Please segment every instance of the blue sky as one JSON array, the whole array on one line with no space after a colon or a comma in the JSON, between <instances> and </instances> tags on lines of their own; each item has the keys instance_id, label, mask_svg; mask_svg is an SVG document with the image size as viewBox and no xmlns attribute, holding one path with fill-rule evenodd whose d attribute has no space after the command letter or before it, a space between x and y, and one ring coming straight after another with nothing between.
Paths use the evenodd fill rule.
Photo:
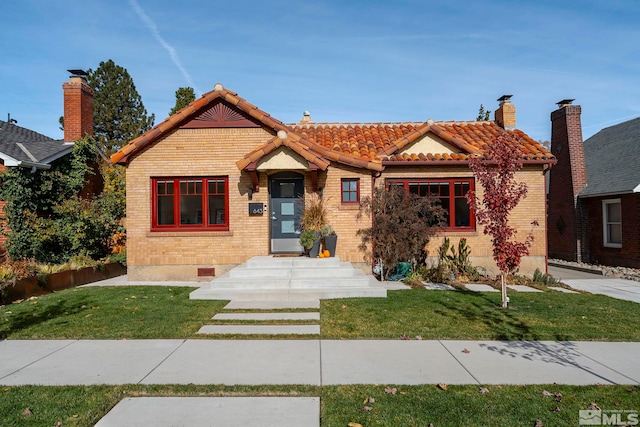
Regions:
<instances>
[{"instance_id":1,"label":"blue sky","mask_svg":"<svg viewBox=\"0 0 640 427\"><path fill-rule=\"evenodd\" d=\"M96 69L101 61L111 60L128 70L148 112L156 114L156 124L166 118L175 101L175 90L185 86L194 87L197 96L212 89L217 81L285 123L297 122L307 109L316 122L383 122L475 119L480 104L493 111L501 94L512 94L517 110L517 127L539 141L550 139L550 114L560 99L573 98L582 106L583 135L587 138L602 128L640 116L640 3L636 0L550 0L432 1L402 0L336 1L200 1L182 2L159 0L22 0L0 2L0 119L6 120L9 113L22 126L55 138L63 138L57 122L62 113L62 83L68 80L67 68Z\"/></svg>"}]
</instances>

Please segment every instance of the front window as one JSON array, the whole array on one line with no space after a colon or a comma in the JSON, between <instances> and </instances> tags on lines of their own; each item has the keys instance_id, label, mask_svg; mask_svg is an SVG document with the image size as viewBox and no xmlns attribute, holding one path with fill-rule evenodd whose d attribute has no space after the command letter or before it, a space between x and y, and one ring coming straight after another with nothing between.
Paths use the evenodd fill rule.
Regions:
<instances>
[{"instance_id":1,"label":"front window","mask_svg":"<svg viewBox=\"0 0 640 427\"><path fill-rule=\"evenodd\" d=\"M622 221L621 214L622 212L620 199L602 200L603 212L603 243L605 247L622 248Z\"/></svg>"},{"instance_id":2,"label":"front window","mask_svg":"<svg viewBox=\"0 0 640 427\"><path fill-rule=\"evenodd\" d=\"M446 228L453 231L460 230L470 230L475 228L475 222L473 216L465 196L474 188L474 181L470 178L464 179L390 179L386 181L388 185L397 185L402 187L407 191L420 197L428 197L439 200L441 206L445 209L446 213L445 220L447 224Z\"/></svg>"},{"instance_id":3,"label":"front window","mask_svg":"<svg viewBox=\"0 0 640 427\"><path fill-rule=\"evenodd\" d=\"M358 204L360 200L359 187L359 179L355 178L345 178L341 180L341 202L344 204Z\"/></svg>"},{"instance_id":4,"label":"front window","mask_svg":"<svg viewBox=\"0 0 640 427\"><path fill-rule=\"evenodd\" d=\"M228 177L209 177L207 178L152 178L153 199L152 230L228 230Z\"/></svg>"}]
</instances>

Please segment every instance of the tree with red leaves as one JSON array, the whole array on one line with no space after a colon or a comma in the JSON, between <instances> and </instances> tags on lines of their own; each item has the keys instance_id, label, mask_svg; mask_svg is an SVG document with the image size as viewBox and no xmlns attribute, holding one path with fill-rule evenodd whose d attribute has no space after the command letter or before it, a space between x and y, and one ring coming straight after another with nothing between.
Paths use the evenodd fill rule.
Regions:
<instances>
[{"instance_id":1,"label":"tree with red leaves","mask_svg":"<svg viewBox=\"0 0 640 427\"><path fill-rule=\"evenodd\" d=\"M509 224L509 214L527 194L527 184L516 182L515 173L523 167L523 154L518 148L520 144L520 138L512 132L504 132L492 139L491 145L485 147L483 155L474 156L469 161L469 166L478 182L482 185L484 192L481 200L477 198L475 192L469 192L467 199L471 207L475 212L475 216L478 223L484 226L484 234L491 236L493 251L493 257L501 272L502 296L502 307L507 308L506 275L513 272L519 267L521 258L529 254L533 237L531 233L521 242L514 239L518 231ZM537 226L537 222L533 220L532 225Z\"/></svg>"}]
</instances>

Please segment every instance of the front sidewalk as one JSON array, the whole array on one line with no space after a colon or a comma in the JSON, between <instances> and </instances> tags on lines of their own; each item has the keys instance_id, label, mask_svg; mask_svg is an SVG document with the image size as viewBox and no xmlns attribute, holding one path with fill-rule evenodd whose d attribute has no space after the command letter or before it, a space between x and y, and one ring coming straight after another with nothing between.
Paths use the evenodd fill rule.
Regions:
<instances>
[{"instance_id":1,"label":"front sidewalk","mask_svg":"<svg viewBox=\"0 0 640 427\"><path fill-rule=\"evenodd\" d=\"M578 385L601 384L640 384L639 343L524 341L503 342L497 341L339 340L186 340L8 340L0 342L0 385L181 384L266 385L291 384L314 385L361 384L539 384L552 383Z\"/></svg>"}]
</instances>

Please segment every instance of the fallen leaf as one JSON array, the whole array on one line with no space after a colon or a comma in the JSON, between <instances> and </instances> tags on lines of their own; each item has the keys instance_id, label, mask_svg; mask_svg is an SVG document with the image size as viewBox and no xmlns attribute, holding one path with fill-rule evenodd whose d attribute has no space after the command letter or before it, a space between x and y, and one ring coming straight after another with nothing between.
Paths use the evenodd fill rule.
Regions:
<instances>
[{"instance_id":1,"label":"fallen leaf","mask_svg":"<svg viewBox=\"0 0 640 427\"><path fill-rule=\"evenodd\" d=\"M372 407L368 406L364 406L361 410L361 412L370 412L374 409Z\"/></svg>"},{"instance_id":2,"label":"fallen leaf","mask_svg":"<svg viewBox=\"0 0 640 427\"><path fill-rule=\"evenodd\" d=\"M402 340L409 340L409 339L408 335L404 334L399 338Z\"/></svg>"},{"instance_id":3,"label":"fallen leaf","mask_svg":"<svg viewBox=\"0 0 640 427\"><path fill-rule=\"evenodd\" d=\"M365 404L370 403L375 403L375 399L372 397L367 397L364 401L363 403Z\"/></svg>"},{"instance_id":4,"label":"fallen leaf","mask_svg":"<svg viewBox=\"0 0 640 427\"><path fill-rule=\"evenodd\" d=\"M341 307L342 309L346 309L348 307L346 305L342 305Z\"/></svg>"},{"instance_id":5,"label":"fallen leaf","mask_svg":"<svg viewBox=\"0 0 640 427\"><path fill-rule=\"evenodd\" d=\"M548 392L547 390L543 390L542 393L545 396L552 396L552 393Z\"/></svg>"},{"instance_id":6,"label":"fallen leaf","mask_svg":"<svg viewBox=\"0 0 640 427\"><path fill-rule=\"evenodd\" d=\"M79 308L84 309L88 307L85 305L83 305Z\"/></svg>"},{"instance_id":7,"label":"fallen leaf","mask_svg":"<svg viewBox=\"0 0 640 427\"><path fill-rule=\"evenodd\" d=\"M32 416L33 414L32 410L31 409L27 407L22 413L23 416Z\"/></svg>"},{"instance_id":8,"label":"fallen leaf","mask_svg":"<svg viewBox=\"0 0 640 427\"><path fill-rule=\"evenodd\" d=\"M490 391L486 388L480 388L479 392L482 394L485 394L489 392Z\"/></svg>"},{"instance_id":9,"label":"fallen leaf","mask_svg":"<svg viewBox=\"0 0 640 427\"><path fill-rule=\"evenodd\" d=\"M400 394L402 395L406 395L407 393L408 392L401 391Z\"/></svg>"},{"instance_id":10,"label":"fallen leaf","mask_svg":"<svg viewBox=\"0 0 640 427\"><path fill-rule=\"evenodd\" d=\"M396 388L392 388L388 387L386 388L385 389L385 393L389 393L395 395L397 391L397 389Z\"/></svg>"},{"instance_id":11,"label":"fallen leaf","mask_svg":"<svg viewBox=\"0 0 640 427\"><path fill-rule=\"evenodd\" d=\"M350 422L348 425L348 427L364 427L361 424L353 422Z\"/></svg>"},{"instance_id":12,"label":"fallen leaf","mask_svg":"<svg viewBox=\"0 0 640 427\"><path fill-rule=\"evenodd\" d=\"M419 340L423 340L423 337L420 335L418 335L414 337L416 338L414 339Z\"/></svg>"},{"instance_id":13,"label":"fallen leaf","mask_svg":"<svg viewBox=\"0 0 640 427\"><path fill-rule=\"evenodd\" d=\"M542 421L538 419L535 424L534 427L544 427Z\"/></svg>"},{"instance_id":14,"label":"fallen leaf","mask_svg":"<svg viewBox=\"0 0 640 427\"><path fill-rule=\"evenodd\" d=\"M588 407L589 410L601 410L601 408L595 403L591 403Z\"/></svg>"},{"instance_id":15,"label":"fallen leaf","mask_svg":"<svg viewBox=\"0 0 640 427\"><path fill-rule=\"evenodd\" d=\"M430 427L434 427L433 423L431 423L427 426Z\"/></svg>"},{"instance_id":16,"label":"fallen leaf","mask_svg":"<svg viewBox=\"0 0 640 427\"><path fill-rule=\"evenodd\" d=\"M556 406L555 408L550 411L555 412L560 412L561 408L560 410L560 407Z\"/></svg>"},{"instance_id":17,"label":"fallen leaf","mask_svg":"<svg viewBox=\"0 0 640 427\"><path fill-rule=\"evenodd\" d=\"M447 385L443 383L440 383L436 386L439 386L437 387L443 390L447 390L448 389Z\"/></svg>"},{"instance_id":18,"label":"fallen leaf","mask_svg":"<svg viewBox=\"0 0 640 427\"><path fill-rule=\"evenodd\" d=\"M461 351L464 353L471 353L469 352L471 351L466 348L465 348Z\"/></svg>"}]
</instances>

